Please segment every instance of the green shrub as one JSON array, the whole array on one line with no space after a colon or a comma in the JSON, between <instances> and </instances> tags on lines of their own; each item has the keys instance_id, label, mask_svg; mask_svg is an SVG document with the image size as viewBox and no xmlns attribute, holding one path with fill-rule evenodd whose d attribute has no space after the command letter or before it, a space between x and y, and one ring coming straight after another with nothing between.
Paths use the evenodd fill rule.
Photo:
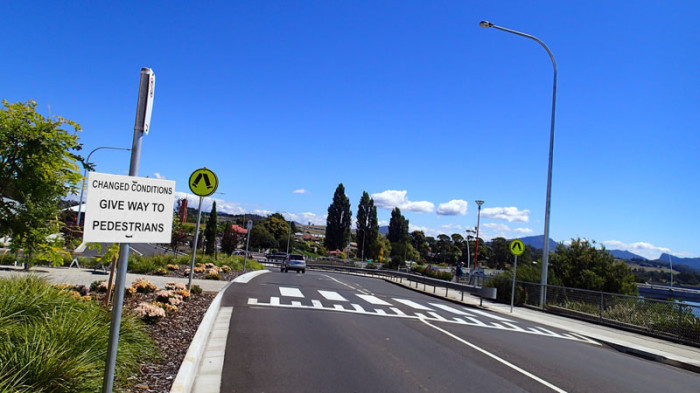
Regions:
<instances>
[{"instance_id":1,"label":"green shrub","mask_svg":"<svg viewBox=\"0 0 700 393\"><path fill-rule=\"evenodd\" d=\"M0 279L0 331L2 335L0 342L0 392L95 392L101 390L106 357L111 315L94 302L77 299L64 290L60 290L33 275L8 279ZM129 376L138 371L141 362L154 356L156 348L140 321L129 315L124 315L122 320L115 382L117 386L124 386Z\"/></svg>"},{"instance_id":2,"label":"green shrub","mask_svg":"<svg viewBox=\"0 0 700 393\"><path fill-rule=\"evenodd\" d=\"M193 284L190 290L191 293L198 295L202 294L202 289L199 285Z\"/></svg>"}]
</instances>

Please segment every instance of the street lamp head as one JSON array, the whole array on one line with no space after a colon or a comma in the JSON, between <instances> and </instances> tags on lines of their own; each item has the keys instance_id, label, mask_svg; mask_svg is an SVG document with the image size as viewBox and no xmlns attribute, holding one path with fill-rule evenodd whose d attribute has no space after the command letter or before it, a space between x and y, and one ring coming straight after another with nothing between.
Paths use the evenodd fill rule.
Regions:
<instances>
[{"instance_id":1,"label":"street lamp head","mask_svg":"<svg viewBox=\"0 0 700 393\"><path fill-rule=\"evenodd\" d=\"M483 203L484 205L484 201L482 200L476 200L475 203L480 207Z\"/></svg>"},{"instance_id":2,"label":"street lamp head","mask_svg":"<svg viewBox=\"0 0 700 393\"><path fill-rule=\"evenodd\" d=\"M480 27L483 28L489 28L493 27L493 24L491 22L485 21L481 21L479 24Z\"/></svg>"}]
</instances>

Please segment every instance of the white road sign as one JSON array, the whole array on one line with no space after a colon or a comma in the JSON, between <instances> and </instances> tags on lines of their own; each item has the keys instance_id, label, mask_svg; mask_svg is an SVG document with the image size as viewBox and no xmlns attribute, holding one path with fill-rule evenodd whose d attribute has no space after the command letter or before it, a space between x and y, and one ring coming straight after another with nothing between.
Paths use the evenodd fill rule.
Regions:
<instances>
[{"instance_id":1,"label":"white road sign","mask_svg":"<svg viewBox=\"0 0 700 393\"><path fill-rule=\"evenodd\" d=\"M175 186L175 181L126 176L90 172L88 181L83 242L152 243L170 243L171 239Z\"/></svg>"}]
</instances>

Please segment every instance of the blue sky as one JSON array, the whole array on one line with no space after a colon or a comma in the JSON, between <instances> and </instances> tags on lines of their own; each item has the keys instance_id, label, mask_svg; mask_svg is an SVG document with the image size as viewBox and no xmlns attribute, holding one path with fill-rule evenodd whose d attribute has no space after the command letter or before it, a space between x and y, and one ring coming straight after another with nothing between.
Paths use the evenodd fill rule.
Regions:
<instances>
[{"instance_id":1,"label":"blue sky","mask_svg":"<svg viewBox=\"0 0 700 393\"><path fill-rule=\"evenodd\" d=\"M81 123L85 154L99 146L131 147L140 67L151 67L157 76L151 131L143 143L139 175L176 180L178 192L186 193L189 173L205 165L220 176L217 210L229 212L281 212L299 222L323 223L336 186L342 182L355 212L363 190L375 196L380 221L388 222L392 206L399 206L413 229L424 229L428 235L461 233L477 224L476 199L484 200L480 232L485 238L541 235L543 231L553 67L545 51L536 42L500 31L478 28L480 19L534 35L546 43L555 56L559 69L550 234L558 242L580 237L655 259L664 250L679 256L700 256L700 243L696 238L700 206L698 136L700 4L694 1L599 1L577 2L545 1L392 1L80 2L10 2L0 3L1 26L0 97L11 102L36 100L41 113L63 116ZM129 153L102 149L92 156L99 173L127 174Z\"/></svg>"}]
</instances>

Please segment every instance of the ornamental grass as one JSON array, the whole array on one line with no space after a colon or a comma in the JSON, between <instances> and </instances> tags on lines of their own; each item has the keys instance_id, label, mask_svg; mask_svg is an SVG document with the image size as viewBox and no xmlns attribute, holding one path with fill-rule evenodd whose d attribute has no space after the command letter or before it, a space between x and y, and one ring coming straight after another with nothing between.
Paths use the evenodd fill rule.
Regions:
<instances>
[{"instance_id":1,"label":"ornamental grass","mask_svg":"<svg viewBox=\"0 0 700 393\"><path fill-rule=\"evenodd\" d=\"M97 392L101 390L105 366L111 314L94 302L77 298L67 290L55 288L43 279L31 275L0 280L0 393L40 393ZM141 363L154 357L157 349L142 323L134 317L124 313L121 321L120 338L116 363L115 384L117 388L126 386L127 378L137 372Z\"/></svg>"}]
</instances>

